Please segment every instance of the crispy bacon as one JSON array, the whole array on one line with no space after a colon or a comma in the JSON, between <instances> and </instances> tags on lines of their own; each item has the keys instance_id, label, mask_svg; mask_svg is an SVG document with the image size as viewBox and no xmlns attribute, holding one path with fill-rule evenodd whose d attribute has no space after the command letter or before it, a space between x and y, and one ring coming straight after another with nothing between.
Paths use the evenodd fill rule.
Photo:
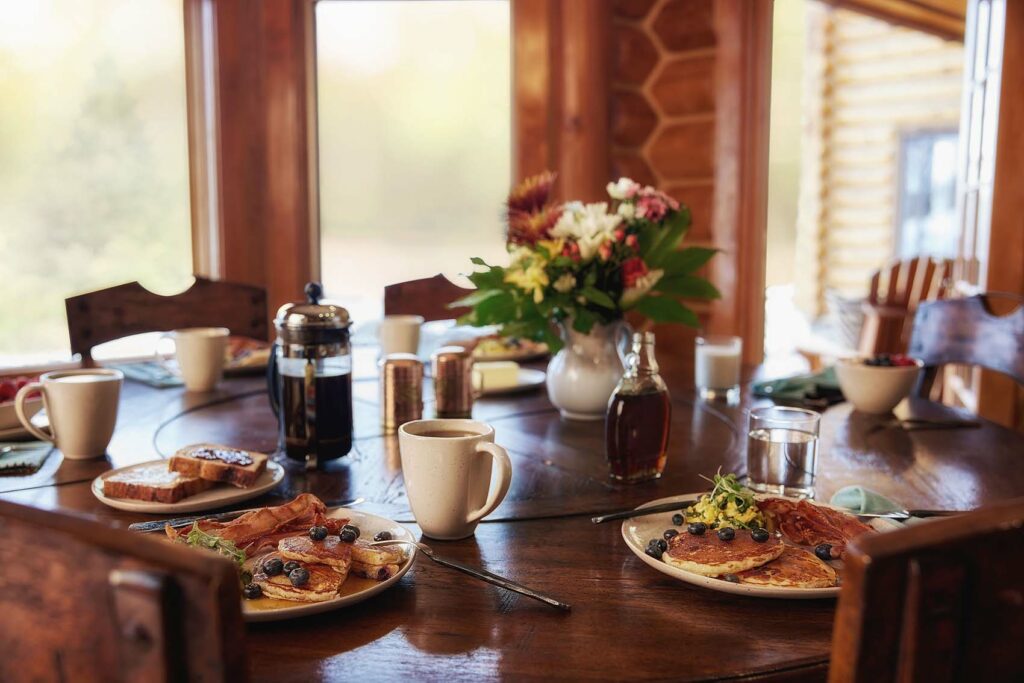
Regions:
<instances>
[{"instance_id":1,"label":"crispy bacon","mask_svg":"<svg viewBox=\"0 0 1024 683\"><path fill-rule=\"evenodd\" d=\"M312 494L304 493L285 505L256 509L228 522L202 520L198 522L199 528L210 534L232 542L251 556L274 549L280 539L308 531L311 526L326 526L330 534L338 534L348 519L327 518L325 504ZM166 531L170 538L177 539L178 533L168 527Z\"/></svg>"},{"instance_id":2,"label":"crispy bacon","mask_svg":"<svg viewBox=\"0 0 1024 683\"><path fill-rule=\"evenodd\" d=\"M851 515L803 500L796 502L778 498L768 498L758 501L758 506L774 522L777 527L791 542L802 545L815 546L822 543L830 543L839 554L843 552L847 543L854 538L873 529Z\"/></svg>"}]
</instances>

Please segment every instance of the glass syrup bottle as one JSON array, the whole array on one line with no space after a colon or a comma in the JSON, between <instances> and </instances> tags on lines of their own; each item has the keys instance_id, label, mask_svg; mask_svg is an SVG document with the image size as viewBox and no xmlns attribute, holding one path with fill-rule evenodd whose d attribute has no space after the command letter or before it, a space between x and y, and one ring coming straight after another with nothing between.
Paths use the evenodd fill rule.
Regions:
<instances>
[{"instance_id":1,"label":"glass syrup bottle","mask_svg":"<svg viewBox=\"0 0 1024 683\"><path fill-rule=\"evenodd\" d=\"M631 351L625 360L625 372L610 400L606 420L606 452L611 478L630 483L659 478L665 468L670 428L671 407L668 389L660 375L654 352L655 336L651 331L633 334Z\"/></svg>"}]
</instances>

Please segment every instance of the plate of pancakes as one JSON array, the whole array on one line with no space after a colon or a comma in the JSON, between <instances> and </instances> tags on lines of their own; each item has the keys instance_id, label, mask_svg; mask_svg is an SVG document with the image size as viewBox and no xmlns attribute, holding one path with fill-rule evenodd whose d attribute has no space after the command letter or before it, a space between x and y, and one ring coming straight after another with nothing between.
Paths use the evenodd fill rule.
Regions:
<instances>
[{"instance_id":1,"label":"plate of pancakes","mask_svg":"<svg viewBox=\"0 0 1024 683\"><path fill-rule=\"evenodd\" d=\"M345 508L333 508L326 511L327 519L342 520L360 530L359 538L353 544L341 542L338 536L330 535L321 541L314 541L306 534L299 533L279 539L275 551L247 558L241 569L251 572L253 581L261 586L262 597L242 600L243 618L250 623L290 619L339 609L361 602L386 590L399 581L411 569L417 552L415 547L404 544L372 546L368 543L382 532L388 533L394 541L416 541L408 529L389 519L366 512ZM296 587L283 572L269 577L264 569L276 557L284 563L295 562L309 573L309 580Z\"/></svg>"},{"instance_id":2,"label":"plate of pancakes","mask_svg":"<svg viewBox=\"0 0 1024 683\"><path fill-rule=\"evenodd\" d=\"M708 529L702 534L689 533L687 523L680 526L673 524L674 511L626 519L620 531L629 549L646 564L662 573L688 583L726 593L766 598L803 599L835 598L839 595L842 573L842 559L823 560L816 556L814 547L795 543L784 533L774 530L766 540L756 541L750 530L737 528L732 539L723 540L715 530ZM824 509L834 518L836 512L850 518L851 523L860 523L848 512L825 504L782 497L756 495L756 500L786 501L794 505L813 505ZM645 503L638 508L680 502L680 509L705 493L701 492L663 498ZM669 529L678 533L665 540L666 549L659 559L648 554L646 549L653 539L663 539ZM900 527L894 521L874 518L870 530L882 532Z\"/></svg>"}]
</instances>

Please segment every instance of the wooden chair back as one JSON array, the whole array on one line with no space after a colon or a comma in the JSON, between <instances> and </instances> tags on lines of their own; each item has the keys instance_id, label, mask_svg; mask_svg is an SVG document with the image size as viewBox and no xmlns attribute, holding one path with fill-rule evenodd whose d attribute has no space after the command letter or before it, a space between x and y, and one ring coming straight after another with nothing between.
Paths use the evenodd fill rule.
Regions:
<instances>
[{"instance_id":1,"label":"wooden chair back","mask_svg":"<svg viewBox=\"0 0 1024 683\"><path fill-rule=\"evenodd\" d=\"M112 528L90 520L0 501L0 615L0 680L97 681L243 681L248 678L238 575L234 563L218 554L175 545L158 538Z\"/></svg>"},{"instance_id":2,"label":"wooden chair back","mask_svg":"<svg viewBox=\"0 0 1024 683\"><path fill-rule=\"evenodd\" d=\"M456 318L470 310L466 308L448 309L448 304L465 296L474 290L457 286L440 273L430 278L408 281L386 286L384 294L384 315L421 315L427 321Z\"/></svg>"},{"instance_id":3,"label":"wooden chair back","mask_svg":"<svg viewBox=\"0 0 1024 683\"><path fill-rule=\"evenodd\" d=\"M983 367L1009 376L1024 386L1024 299L1015 295L986 294L967 298L923 303L919 308L915 317L909 351L910 355L923 361L925 370L920 389L921 395L928 395L941 366L952 363ZM997 316L992 311L989 299L994 296L1013 299L1018 307L1009 315Z\"/></svg>"},{"instance_id":4,"label":"wooden chair back","mask_svg":"<svg viewBox=\"0 0 1024 683\"><path fill-rule=\"evenodd\" d=\"M963 515L911 526L901 530L859 538L846 550L845 573L836 615L829 679L834 682L924 681L931 683L967 680L982 681L1019 680L1024 668L1024 649L1019 641L1024 627L1024 498Z\"/></svg>"},{"instance_id":5,"label":"wooden chair back","mask_svg":"<svg viewBox=\"0 0 1024 683\"><path fill-rule=\"evenodd\" d=\"M181 294L162 296L149 291L136 282L129 283L68 298L65 302L72 354L80 354L84 365L92 364L91 351L96 345L135 334L191 327L227 327L233 335L265 340L269 339L269 325L266 291L258 287L196 277L193 285Z\"/></svg>"},{"instance_id":6,"label":"wooden chair back","mask_svg":"<svg viewBox=\"0 0 1024 683\"><path fill-rule=\"evenodd\" d=\"M921 301L945 299L951 288L952 261L919 257L910 260L896 261L886 267L875 272L871 280L869 295L863 306L865 316L860 336L859 351L867 356L882 353L905 353L909 339L910 324Z\"/></svg>"}]
</instances>

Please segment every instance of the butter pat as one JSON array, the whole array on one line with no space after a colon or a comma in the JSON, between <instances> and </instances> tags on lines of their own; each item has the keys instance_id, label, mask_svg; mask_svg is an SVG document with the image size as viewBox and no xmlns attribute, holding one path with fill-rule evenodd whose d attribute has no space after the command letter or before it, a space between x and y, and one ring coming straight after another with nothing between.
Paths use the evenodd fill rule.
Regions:
<instances>
[{"instance_id":1,"label":"butter pat","mask_svg":"<svg viewBox=\"0 0 1024 683\"><path fill-rule=\"evenodd\" d=\"M480 391L507 389L518 385L519 365L512 361L495 361L491 362L475 362L473 368L473 385L475 390Z\"/></svg>"}]
</instances>

